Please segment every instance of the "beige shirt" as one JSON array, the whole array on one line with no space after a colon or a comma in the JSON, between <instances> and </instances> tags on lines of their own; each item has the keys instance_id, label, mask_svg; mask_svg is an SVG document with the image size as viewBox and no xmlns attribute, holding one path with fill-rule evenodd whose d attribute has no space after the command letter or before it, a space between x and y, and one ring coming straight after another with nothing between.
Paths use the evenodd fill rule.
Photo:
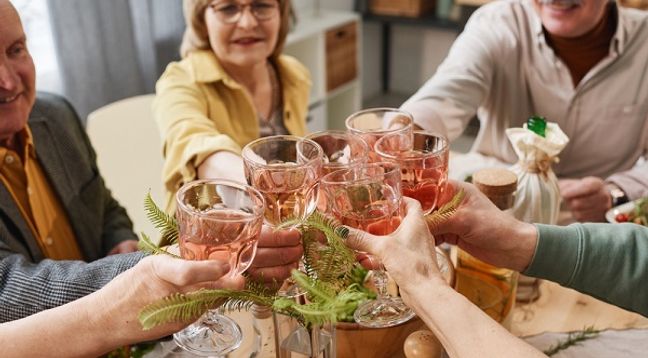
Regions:
<instances>
[{"instance_id":1,"label":"beige shirt","mask_svg":"<svg viewBox=\"0 0 648 358\"><path fill-rule=\"evenodd\" d=\"M481 123L481 129L471 150L505 163L514 163L517 158L505 134L505 128L521 126L531 114L539 114L558 124L571 140L560 156L560 163L553 165L558 177L571 178L594 176L604 178L619 185L632 198L648 195L648 163L634 165L648 154L648 13L619 7L616 33L611 42L609 55L590 70L574 89L569 70L545 40L540 20L533 8L530 0L500 0L481 7L471 18L434 76L402 106L412 113L417 124L425 129L444 132L452 141L461 134L472 117L477 114ZM484 166L488 161L474 162L467 165Z\"/></svg>"}]
</instances>

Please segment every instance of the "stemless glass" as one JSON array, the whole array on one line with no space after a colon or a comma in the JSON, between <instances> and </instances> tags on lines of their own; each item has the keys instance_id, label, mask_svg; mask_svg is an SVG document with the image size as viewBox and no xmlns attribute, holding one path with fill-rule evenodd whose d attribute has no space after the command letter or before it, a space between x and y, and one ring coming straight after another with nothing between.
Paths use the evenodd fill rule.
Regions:
<instances>
[{"instance_id":1,"label":"stemless glass","mask_svg":"<svg viewBox=\"0 0 648 358\"><path fill-rule=\"evenodd\" d=\"M321 189L327 197L329 212L343 224L378 235L387 235L397 229L401 220L401 179L400 168L396 163L386 162L381 162L338 170L323 177L320 183ZM414 312L405 305L399 297L390 297L386 292L387 277L383 269L373 272L379 296L376 300L367 302L359 306L354 315L356 322L364 326L379 328L393 326L407 321L414 316Z\"/></svg>"},{"instance_id":2,"label":"stemless glass","mask_svg":"<svg viewBox=\"0 0 648 358\"><path fill-rule=\"evenodd\" d=\"M372 162L377 162L382 160L373 152L375 142L384 136L391 133L401 133L410 134L413 130L413 117L408 113L399 109L398 108L375 108L363 110L355 113L348 117L345 122L346 128L351 134L360 136L368 145L370 149L369 160Z\"/></svg>"},{"instance_id":3,"label":"stemless glass","mask_svg":"<svg viewBox=\"0 0 648 358\"><path fill-rule=\"evenodd\" d=\"M377 154L384 160L397 162L401 166L402 184L402 194L415 199L420 202L425 215L431 213L436 207L445 190L448 178L449 143L445 137L433 133L422 131L414 131L412 135L401 133L394 133L386 135L376 142L374 148Z\"/></svg>"},{"instance_id":4,"label":"stemless glass","mask_svg":"<svg viewBox=\"0 0 648 358\"><path fill-rule=\"evenodd\" d=\"M228 275L233 276L240 274L250 266L254 257L263 221L264 205L263 196L255 188L232 181L221 179L199 180L187 183L176 194L177 207L176 214L178 225L180 254L186 260L214 260L227 261L231 268ZM220 314L215 310L209 310L196 322L174 335L174 339L177 345L194 354L202 356L224 355L238 348L242 341L241 329L233 320Z\"/></svg>"}]
</instances>

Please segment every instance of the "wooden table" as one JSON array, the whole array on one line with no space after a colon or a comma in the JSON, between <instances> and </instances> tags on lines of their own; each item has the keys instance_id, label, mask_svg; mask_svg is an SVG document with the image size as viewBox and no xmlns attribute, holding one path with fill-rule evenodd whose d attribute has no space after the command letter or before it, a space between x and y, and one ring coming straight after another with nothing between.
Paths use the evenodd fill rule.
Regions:
<instances>
[{"instance_id":1,"label":"wooden table","mask_svg":"<svg viewBox=\"0 0 648 358\"><path fill-rule=\"evenodd\" d=\"M524 304L517 303L513 314L512 333L521 337L534 335L546 332L565 332L578 331L590 326L600 330L611 329L648 328L648 318L642 316L603 302L592 297L564 287L549 281L543 281L540 285L540 296L538 300L532 303ZM240 348L229 356L230 358L239 357L248 357L253 345L252 316L246 312L230 314L241 326L244 332L244 342ZM264 351L260 357L274 358L273 340L269 340ZM394 357L403 357L402 353Z\"/></svg>"},{"instance_id":2,"label":"wooden table","mask_svg":"<svg viewBox=\"0 0 648 358\"><path fill-rule=\"evenodd\" d=\"M609 329L648 328L648 318L636 314L606 303L589 296L548 281L542 281L540 288L540 296L538 300L529 304L517 304L514 310L512 333L519 336L527 336L547 332L567 332L581 330L589 326L602 330Z\"/></svg>"}]
</instances>

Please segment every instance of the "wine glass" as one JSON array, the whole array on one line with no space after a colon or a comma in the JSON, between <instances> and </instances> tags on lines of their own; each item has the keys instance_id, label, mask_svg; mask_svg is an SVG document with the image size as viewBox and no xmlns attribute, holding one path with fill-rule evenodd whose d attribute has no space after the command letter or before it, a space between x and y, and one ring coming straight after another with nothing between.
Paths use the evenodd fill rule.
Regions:
<instances>
[{"instance_id":1,"label":"wine glass","mask_svg":"<svg viewBox=\"0 0 648 358\"><path fill-rule=\"evenodd\" d=\"M231 277L240 274L250 266L255 255L263 221L264 199L260 192L249 186L232 181L221 179L191 181L180 188L176 195L177 206L176 215L179 232L179 246L181 257L190 260L214 260L227 261L231 268L227 275ZM202 356L224 355L238 348L242 341L242 333L240 328L232 319L220 314L215 310L209 310L194 323L173 335L177 345L194 354Z\"/></svg>"},{"instance_id":2,"label":"wine glass","mask_svg":"<svg viewBox=\"0 0 648 358\"><path fill-rule=\"evenodd\" d=\"M315 141L323 150L322 176L340 169L366 163L368 154L370 149L367 143L362 139L347 132L339 130L326 130L324 131L316 132L306 136L306 138Z\"/></svg>"},{"instance_id":3,"label":"wine glass","mask_svg":"<svg viewBox=\"0 0 648 358\"><path fill-rule=\"evenodd\" d=\"M390 162L381 162L339 170L326 175L320 181L321 189L327 197L329 212L343 224L377 235L388 235L398 228L402 216L401 173L398 164ZM383 268L372 272L379 295L377 299L363 303L356 310L354 316L355 321L361 325L369 327L382 328L397 325L407 321L414 317L414 312L404 304L399 297L390 297L386 291L387 277Z\"/></svg>"},{"instance_id":4,"label":"wine glass","mask_svg":"<svg viewBox=\"0 0 648 358\"><path fill-rule=\"evenodd\" d=\"M243 147L242 154L246 179L249 184L261 192L265 200L265 221L269 226L276 227L290 219L304 219L315 210L317 201L317 191L323 157L322 148L315 142L311 140L289 135L280 135L260 138ZM292 296L299 294L296 285L289 285L282 290L282 294Z\"/></svg>"},{"instance_id":5,"label":"wine glass","mask_svg":"<svg viewBox=\"0 0 648 358\"><path fill-rule=\"evenodd\" d=\"M412 115L399 109L383 107L384 108L375 108L363 110L355 113L348 117L345 121L346 128L351 134L360 136L368 145L370 150L369 157L369 162L377 162L382 160L373 152L375 142L384 136L391 133L400 133L411 134L413 127L413 119Z\"/></svg>"},{"instance_id":6,"label":"wine glass","mask_svg":"<svg viewBox=\"0 0 648 358\"><path fill-rule=\"evenodd\" d=\"M391 133L381 138L375 143L374 150L384 160L397 162L401 166L402 184L402 194L415 199L420 202L425 215L431 213L437 206L445 190L448 178L449 142L444 136L424 131L414 131L412 135L401 133Z\"/></svg>"},{"instance_id":7,"label":"wine glass","mask_svg":"<svg viewBox=\"0 0 648 358\"><path fill-rule=\"evenodd\" d=\"M334 171L366 163L368 154L370 150L368 146L364 140L345 131L333 130L327 130L310 134L306 138L313 140L321 146L323 151L322 176ZM326 196L320 192L318 196L318 202L317 207L322 212L327 212Z\"/></svg>"}]
</instances>

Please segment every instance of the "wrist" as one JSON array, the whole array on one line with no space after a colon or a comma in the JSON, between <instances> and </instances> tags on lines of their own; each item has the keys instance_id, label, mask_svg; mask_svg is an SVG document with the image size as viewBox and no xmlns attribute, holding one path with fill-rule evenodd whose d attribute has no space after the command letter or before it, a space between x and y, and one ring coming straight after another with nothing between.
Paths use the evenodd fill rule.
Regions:
<instances>
[{"instance_id":1,"label":"wrist","mask_svg":"<svg viewBox=\"0 0 648 358\"><path fill-rule=\"evenodd\" d=\"M523 222L519 222L515 230L514 237L517 244L512 252L510 252L510 268L516 271L521 272L525 271L529 266L534 256L537 245L538 237L538 232L537 227L533 224Z\"/></svg>"},{"instance_id":2,"label":"wrist","mask_svg":"<svg viewBox=\"0 0 648 358\"><path fill-rule=\"evenodd\" d=\"M421 317L426 314L428 315L432 313L437 307L441 308L443 306L436 306L440 302L449 302L448 297L458 293L444 281L431 278L428 280L423 282L419 282L416 286L412 285L407 291L412 299L408 303L415 312Z\"/></svg>"},{"instance_id":3,"label":"wrist","mask_svg":"<svg viewBox=\"0 0 648 358\"><path fill-rule=\"evenodd\" d=\"M629 199L626 193L620 187L613 183L607 183L606 188L610 197L611 208L628 202Z\"/></svg>"}]
</instances>

